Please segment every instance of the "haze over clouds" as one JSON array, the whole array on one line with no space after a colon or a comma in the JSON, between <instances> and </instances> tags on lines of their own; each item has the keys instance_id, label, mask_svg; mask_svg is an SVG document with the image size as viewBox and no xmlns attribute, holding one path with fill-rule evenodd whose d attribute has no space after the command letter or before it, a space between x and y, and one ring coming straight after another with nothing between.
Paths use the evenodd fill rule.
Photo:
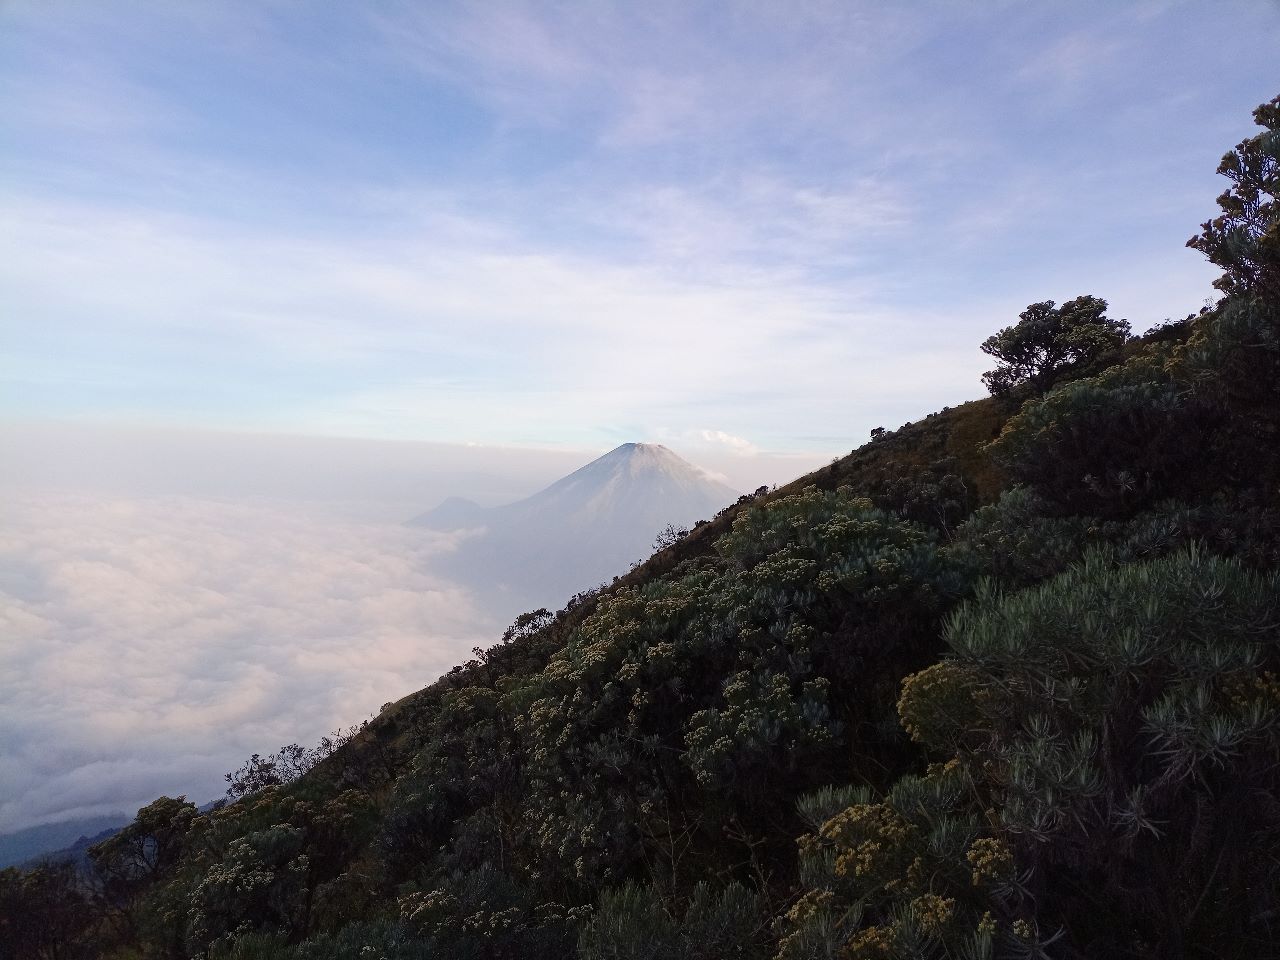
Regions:
<instances>
[{"instance_id":1,"label":"haze over clouds","mask_svg":"<svg viewBox=\"0 0 1280 960\"><path fill-rule=\"evenodd\" d=\"M270 752L286 742L309 743L426 684L466 656L472 646L494 641L495 628L460 589L423 573L429 557L452 548L448 536L394 525L323 520L304 510L182 497L9 494L0 544L0 662L0 727L5 733L0 751L0 831L42 820L134 809L164 792L208 801L222 792L221 776L253 752Z\"/></svg>"},{"instance_id":2,"label":"haze over clouds","mask_svg":"<svg viewBox=\"0 0 1280 960\"><path fill-rule=\"evenodd\" d=\"M312 505L348 518L403 521L451 496L463 496L490 507L524 498L601 455L606 450L560 446L518 447L472 443L467 445L265 433L249 433L187 428L58 421L0 421L0 446L10 454L0 461L0 487L121 494L126 496L175 494L236 500L244 499ZM739 490L785 483L824 463L829 458L811 453L781 455L759 451L741 438L709 431L660 431L644 439L664 442Z\"/></svg>"},{"instance_id":3,"label":"haze over clouds","mask_svg":"<svg viewBox=\"0 0 1280 960\"><path fill-rule=\"evenodd\" d=\"M425 685L500 636L508 610L495 595L468 591L442 577L461 535L403 526L403 521L451 495L464 494L492 506L517 501L594 458L595 453L57 423L0 423L0 493L6 506L0 532L0 655L0 833L35 823L134 810L159 794L186 794L201 803L222 794L222 775L248 757L294 741L308 744ZM812 461L730 455L717 462L751 483L783 482L815 465Z\"/></svg>"}]
</instances>

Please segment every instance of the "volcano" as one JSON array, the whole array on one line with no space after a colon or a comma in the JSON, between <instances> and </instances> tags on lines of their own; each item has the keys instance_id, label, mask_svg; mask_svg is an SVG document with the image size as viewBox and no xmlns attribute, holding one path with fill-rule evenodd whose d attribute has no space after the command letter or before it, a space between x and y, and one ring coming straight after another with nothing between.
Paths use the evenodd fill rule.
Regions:
<instances>
[{"instance_id":1,"label":"volcano","mask_svg":"<svg viewBox=\"0 0 1280 960\"><path fill-rule=\"evenodd\" d=\"M609 580L652 552L655 538L669 525L682 529L711 516L738 498L739 493L660 444L627 442L527 498L504 506L488 509L462 497L451 497L435 508L408 521L412 525L442 531L470 531L440 571L490 597L496 597L501 615L536 607L559 608L571 595Z\"/></svg>"}]
</instances>

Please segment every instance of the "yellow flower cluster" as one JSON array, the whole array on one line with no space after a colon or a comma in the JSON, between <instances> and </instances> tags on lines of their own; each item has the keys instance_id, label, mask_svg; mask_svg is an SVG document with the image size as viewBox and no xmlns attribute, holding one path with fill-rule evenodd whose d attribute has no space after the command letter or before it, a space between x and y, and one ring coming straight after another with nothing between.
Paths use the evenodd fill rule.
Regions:
<instances>
[{"instance_id":1,"label":"yellow flower cluster","mask_svg":"<svg viewBox=\"0 0 1280 960\"><path fill-rule=\"evenodd\" d=\"M954 916L955 902L954 898L944 898L932 893L927 893L911 901L910 906L923 932L931 936L940 937L945 927Z\"/></svg>"},{"instance_id":2,"label":"yellow flower cluster","mask_svg":"<svg viewBox=\"0 0 1280 960\"><path fill-rule=\"evenodd\" d=\"M838 876L865 876L877 871L894 858L912 831L911 824L885 803L853 805L826 822L821 829L822 836L844 850L834 864Z\"/></svg>"},{"instance_id":3,"label":"yellow flower cluster","mask_svg":"<svg viewBox=\"0 0 1280 960\"><path fill-rule=\"evenodd\" d=\"M803 895L787 912L786 918L790 923L799 926L829 906L835 895L829 890L811 890Z\"/></svg>"},{"instance_id":4,"label":"yellow flower cluster","mask_svg":"<svg viewBox=\"0 0 1280 960\"><path fill-rule=\"evenodd\" d=\"M921 889L925 881L925 869L923 859L916 855L908 866L904 876L896 877L885 882L884 886L887 891L892 892L911 891Z\"/></svg>"},{"instance_id":5,"label":"yellow flower cluster","mask_svg":"<svg viewBox=\"0 0 1280 960\"><path fill-rule=\"evenodd\" d=\"M824 844L821 838L813 834L803 834L797 840L797 844L799 852L801 858L817 857L821 854Z\"/></svg>"},{"instance_id":6,"label":"yellow flower cluster","mask_svg":"<svg viewBox=\"0 0 1280 960\"><path fill-rule=\"evenodd\" d=\"M1225 692L1232 705L1242 711L1251 709L1254 703L1261 702L1265 708L1273 710L1280 709L1280 676L1271 670L1251 676L1234 678L1225 685Z\"/></svg>"},{"instance_id":7,"label":"yellow flower cluster","mask_svg":"<svg viewBox=\"0 0 1280 960\"><path fill-rule=\"evenodd\" d=\"M859 932L846 946L844 955L847 960L876 960L893 956L896 940L896 930L891 926L870 926Z\"/></svg>"},{"instance_id":8,"label":"yellow flower cluster","mask_svg":"<svg viewBox=\"0 0 1280 960\"><path fill-rule=\"evenodd\" d=\"M792 931L780 939L776 960L800 960L811 955L806 946L805 928L814 918L828 909L834 898L833 893L829 890L809 890L785 913L785 918Z\"/></svg>"},{"instance_id":9,"label":"yellow flower cluster","mask_svg":"<svg viewBox=\"0 0 1280 960\"><path fill-rule=\"evenodd\" d=\"M975 886L1007 876L1013 865L1013 853L1002 840L995 838L979 838L973 842L966 856L972 868L972 882Z\"/></svg>"},{"instance_id":10,"label":"yellow flower cluster","mask_svg":"<svg viewBox=\"0 0 1280 960\"><path fill-rule=\"evenodd\" d=\"M915 742L938 748L953 746L956 736L972 728L977 719L975 696L981 688L976 674L971 668L949 661L943 661L905 678L897 707L902 726Z\"/></svg>"},{"instance_id":11,"label":"yellow flower cluster","mask_svg":"<svg viewBox=\"0 0 1280 960\"><path fill-rule=\"evenodd\" d=\"M926 779L933 780L940 779L949 775L961 768L960 760L955 757L944 762L937 762L929 763L926 768Z\"/></svg>"}]
</instances>

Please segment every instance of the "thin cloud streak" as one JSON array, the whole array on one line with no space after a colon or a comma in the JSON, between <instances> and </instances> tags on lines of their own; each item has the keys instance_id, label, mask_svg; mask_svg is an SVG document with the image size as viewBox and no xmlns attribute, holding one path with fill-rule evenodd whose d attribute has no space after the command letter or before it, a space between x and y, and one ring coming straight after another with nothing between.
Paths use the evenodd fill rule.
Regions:
<instances>
[{"instance_id":1,"label":"thin cloud streak","mask_svg":"<svg viewBox=\"0 0 1280 960\"><path fill-rule=\"evenodd\" d=\"M834 303L829 291L800 280L732 286L670 276L659 266L624 266L521 249L510 239L505 249L477 248L443 233L433 244L395 232L376 242L344 246L320 239L271 238L182 218L141 219L98 208L28 205L4 242L4 274L22 312L44 309L72 279L79 303L94 303L100 328L70 344L54 368L39 363L45 338L79 329L78 309L67 304L22 338L36 341L11 360L27 378L48 378L45 387L108 385L97 405L110 408L113 383L145 404L148 392L171 397L188 418L219 415L204 406L233 386L247 391L238 402L281 417L280 427L329 425L329 430L434 439L535 443L548 436L599 442L582 428L582 410L594 410L604 421L643 418L652 426L689 416L706 397L738 395L742 383L767 384L792 369L806 369L810 384L845 380L875 353L882 322L859 323L846 288L844 303ZM119 344L145 335L152 358L143 377L135 375ZM739 431L754 418L782 421L785 407L770 415L767 390L754 407L736 411ZM785 449L785 433L765 423L766 446ZM130 309L136 289L151 291L144 309ZM319 393L311 386L325 377L332 383Z\"/></svg>"}]
</instances>

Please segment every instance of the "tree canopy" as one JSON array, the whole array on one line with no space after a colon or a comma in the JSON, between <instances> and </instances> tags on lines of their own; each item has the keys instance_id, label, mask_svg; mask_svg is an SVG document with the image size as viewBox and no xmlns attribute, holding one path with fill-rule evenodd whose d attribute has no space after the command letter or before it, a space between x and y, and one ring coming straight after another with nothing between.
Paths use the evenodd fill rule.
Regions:
<instances>
[{"instance_id":1,"label":"tree canopy","mask_svg":"<svg viewBox=\"0 0 1280 960\"><path fill-rule=\"evenodd\" d=\"M1202 232L1189 240L1186 245L1198 250L1226 272L1214 285L1229 297L1261 292L1272 298L1280 297L1280 96L1256 108L1252 116L1264 131L1243 141L1223 157L1217 172L1233 181L1233 186L1218 197L1217 202L1222 211L1218 217L1202 224Z\"/></svg>"},{"instance_id":2,"label":"tree canopy","mask_svg":"<svg viewBox=\"0 0 1280 960\"><path fill-rule=\"evenodd\" d=\"M1005 395L1027 383L1036 394L1043 394L1052 383L1056 374L1067 367L1095 359L1125 343L1131 331L1127 320L1108 318L1105 313L1109 304L1100 298L1084 294L1057 307L1052 300L1031 304L1022 312L1016 325L1004 328L984 341L980 349L1000 361L999 367L983 375L983 381L993 395Z\"/></svg>"}]
</instances>

